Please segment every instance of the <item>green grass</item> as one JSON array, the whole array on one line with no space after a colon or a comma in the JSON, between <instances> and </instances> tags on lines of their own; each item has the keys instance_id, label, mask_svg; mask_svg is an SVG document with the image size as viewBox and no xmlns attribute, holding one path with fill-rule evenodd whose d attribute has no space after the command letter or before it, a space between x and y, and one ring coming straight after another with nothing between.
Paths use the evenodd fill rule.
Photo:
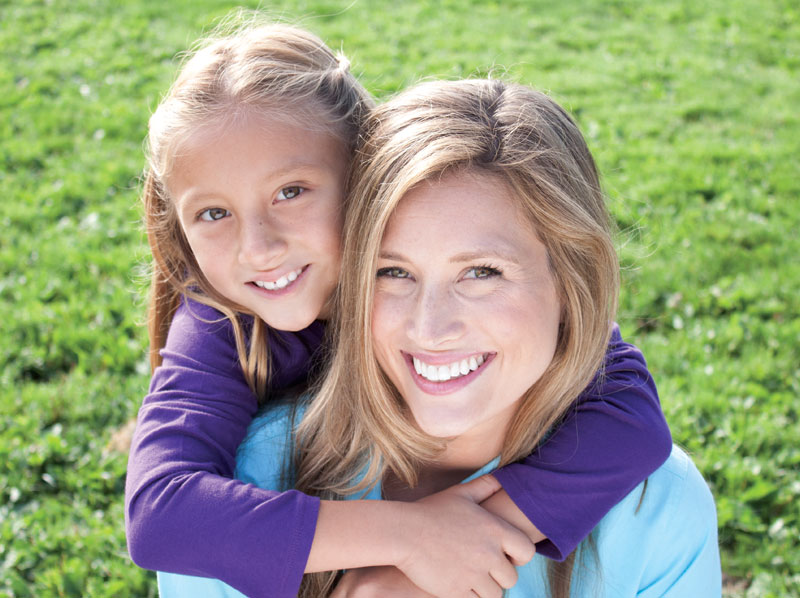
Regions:
<instances>
[{"instance_id":1,"label":"green grass","mask_svg":"<svg viewBox=\"0 0 800 598\"><path fill-rule=\"evenodd\" d=\"M626 337L643 348L658 384L675 440L690 450L717 497L724 570L731 578L728 597L800 597L800 428L795 398L800 394L800 176L800 7L788 0L637 3L632 1L534 2L445 1L434 3L300 1L269 4L275 15L301 19L335 48L343 48L369 88L381 98L424 77L458 77L495 72L548 91L576 116L598 161L621 234L624 280L620 320ZM146 121L174 74L176 55L234 5L223 2L0 1L0 306L4 311L0 339L0 596L153 596L154 578L128 561L124 539L122 500L126 456L106 447L114 431L134 415L147 386L143 305L147 249L139 226L138 195Z\"/></svg>"}]
</instances>

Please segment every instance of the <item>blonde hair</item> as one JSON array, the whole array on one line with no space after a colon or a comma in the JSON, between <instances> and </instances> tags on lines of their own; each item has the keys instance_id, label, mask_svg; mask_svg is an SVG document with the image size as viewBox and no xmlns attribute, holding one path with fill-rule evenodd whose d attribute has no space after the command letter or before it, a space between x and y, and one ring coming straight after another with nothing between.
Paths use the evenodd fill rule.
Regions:
<instances>
[{"instance_id":1,"label":"blonde hair","mask_svg":"<svg viewBox=\"0 0 800 598\"><path fill-rule=\"evenodd\" d=\"M595 164L583 138L570 116L548 96L523 86L494 80L425 83L405 92L373 111L353 169L346 213L344 256L338 293L334 357L328 374L299 427L296 463L298 489L334 499L376 483L388 469L410 485L415 485L418 466L435 458L443 443L419 431L398 393L378 366L371 340L371 321L378 252L388 221L402 198L418 184L454 172L491 176L504 183L545 246L563 310L555 354L548 369L520 400L518 410L507 432L501 452L501 465L529 455L601 368L617 305L619 267L610 232L609 219ZM322 595L330 578L307 582L308 595ZM556 584L557 574L550 585L554 595L564 595L563 584ZM354 482L366 471L361 483Z\"/></svg>"},{"instance_id":2,"label":"blonde hair","mask_svg":"<svg viewBox=\"0 0 800 598\"><path fill-rule=\"evenodd\" d=\"M248 383L260 398L264 396L269 377L268 326L256 315L249 333L249 347L239 314L248 312L228 301L213 289L199 268L179 223L174 203L169 196L168 181L175 159L183 147L199 129L212 123L227 124L251 114L287 119L307 127L320 127L340 140L348 157L352 154L363 119L374 104L370 95L350 72L348 59L336 55L315 35L302 29L282 24L260 24L257 16L241 17L230 20L204 40L184 64L175 82L150 119L148 142L148 163L143 192L144 220L153 258L153 268L149 307L150 360L152 369L160 364L159 350L164 346L170 323L182 296L187 296L218 309L232 322L239 356Z\"/></svg>"}]
</instances>

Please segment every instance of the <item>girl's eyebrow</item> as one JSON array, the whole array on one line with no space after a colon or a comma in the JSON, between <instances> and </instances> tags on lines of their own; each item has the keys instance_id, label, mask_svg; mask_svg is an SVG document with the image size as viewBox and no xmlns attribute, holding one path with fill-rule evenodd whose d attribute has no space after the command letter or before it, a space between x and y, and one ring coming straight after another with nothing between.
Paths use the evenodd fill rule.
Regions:
<instances>
[{"instance_id":1,"label":"girl's eyebrow","mask_svg":"<svg viewBox=\"0 0 800 598\"><path fill-rule=\"evenodd\" d=\"M206 193L192 189L178 196L176 204L179 210L193 209L197 204L201 204L214 199L219 198L219 195L214 193Z\"/></svg>"},{"instance_id":2,"label":"girl's eyebrow","mask_svg":"<svg viewBox=\"0 0 800 598\"><path fill-rule=\"evenodd\" d=\"M265 180L284 177L290 174L294 174L300 172L306 173L309 172L315 173L331 167L325 164L314 161L306 161L300 160L282 166L266 173L263 178Z\"/></svg>"},{"instance_id":3,"label":"girl's eyebrow","mask_svg":"<svg viewBox=\"0 0 800 598\"><path fill-rule=\"evenodd\" d=\"M285 165L265 173L261 180L263 184L274 179L278 179L293 174L315 174L323 171L326 167L316 162L308 161L297 161ZM214 191L207 192L190 189L180 197L179 204L183 206L190 206L195 203L201 202L220 197L225 194Z\"/></svg>"}]
</instances>

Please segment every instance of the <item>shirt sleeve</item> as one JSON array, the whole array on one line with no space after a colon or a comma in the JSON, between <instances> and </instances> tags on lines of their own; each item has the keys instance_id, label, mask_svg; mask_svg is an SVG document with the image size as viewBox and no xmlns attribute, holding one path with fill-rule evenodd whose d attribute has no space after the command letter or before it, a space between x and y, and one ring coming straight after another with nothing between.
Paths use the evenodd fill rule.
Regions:
<instances>
[{"instance_id":1,"label":"shirt sleeve","mask_svg":"<svg viewBox=\"0 0 800 598\"><path fill-rule=\"evenodd\" d=\"M251 424L245 439L238 449L235 476L239 479L263 488L278 490L290 488L292 483L287 475L293 447L294 410L291 405L278 403L264 410ZM219 579L170 573L158 571L158 580L159 595L163 598L245 598L243 594ZM297 588L291 593L288 589L276 591L269 585L266 591L262 590L262 595L277 596L296 596Z\"/></svg>"},{"instance_id":2,"label":"shirt sleeve","mask_svg":"<svg viewBox=\"0 0 800 598\"><path fill-rule=\"evenodd\" d=\"M126 528L129 551L134 562L144 568L218 578L251 597L296 595L312 543L320 501L296 491L281 492L269 491L232 479L237 449L257 408L257 400L244 379L235 349L231 325L214 309L192 302L182 304L173 318L161 365L153 374L150 390L141 407L129 457L126 491ZM276 373L289 384L298 372L280 371L283 362L307 365L313 347L322 337L316 332L292 344L292 338L280 343Z\"/></svg>"},{"instance_id":3,"label":"shirt sleeve","mask_svg":"<svg viewBox=\"0 0 800 598\"><path fill-rule=\"evenodd\" d=\"M547 538L536 546L538 552L555 560L563 560L594 528L607 512L667 459L672 447L671 436L660 405L656 388L643 356L637 348L623 341L615 323L603 370L578 398L567 416L546 442L527 458L498 470L495 475L516 505Z\"/></svg>"}]
</instances>

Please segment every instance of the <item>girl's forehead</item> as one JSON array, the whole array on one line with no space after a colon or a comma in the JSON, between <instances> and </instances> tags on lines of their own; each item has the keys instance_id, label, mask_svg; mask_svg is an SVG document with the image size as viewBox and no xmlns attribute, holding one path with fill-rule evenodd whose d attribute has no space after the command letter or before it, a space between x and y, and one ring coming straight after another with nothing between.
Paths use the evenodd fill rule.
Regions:
<instances>
[{"instance_id":1,"label":"girl's forehead","mask_svg":"<svg viewBox=\"0 0 800 598\"><path fill-rule=\"evenodd\" d=\"M187 129L186 134L176 138L172 151L168 152L165 172L168 183L176 165L195 155L211 148L233 143L246 137L251 139L255 136L263 139L264 145L279 145L291 150L307 142L309 138L317 140L334 154L330 159L338 164L342 158L349 159L348 147L339 135L330 127L322 126L319 117L311 116L306 119L302 118L302 109L293 115L285 111L266 112L247 107L239 109L233 109L227 113L208 118Z\"/></svg>"}]
</instances>

